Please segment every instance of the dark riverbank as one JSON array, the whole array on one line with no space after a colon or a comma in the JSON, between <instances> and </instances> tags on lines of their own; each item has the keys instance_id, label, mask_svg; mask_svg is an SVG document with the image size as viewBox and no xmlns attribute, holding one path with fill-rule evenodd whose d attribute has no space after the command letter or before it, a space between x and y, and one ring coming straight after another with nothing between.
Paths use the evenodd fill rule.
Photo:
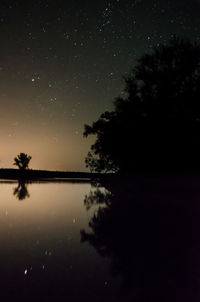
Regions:
<instances>
[{"instance_id":1,"label":"dark riverbank","mask_svg":"<svg viewBox=\"0 0 200 302\"><path fill-rule=\"evenodd\" d=\"M10 179L14 180L23 179L29 180L42 179L70 179L89 179L93 180L97 179L101 179L105 177L105 174L98 173L80 172L71 172L57 171L37 170L24 170L24 171L16 169L0 169L0 178L3 179ZM107 178L110 175L106 175Z\"/></svg>"},{"instance_id":2,"label":"dark riverbank","mask_svg":"<svg viewBox=\"0 0 200 302\"><path fill-rule=\"evenodd\" d=\"M158 171L155 169L150 170L152 171L137 170L131 175L124 175L109 173L101 173L79 172L56 171L40 170L31 170L33 169L28 170L10 169L0 169L0 179L5 179L16 180L20 179L33 180L40 180L49 179L54 180L58 179L62 180L66 179L85 180L83 179L94 180L100 180L105 185L111 182L115 184L119 183L128 184L144 178L154 178L152 179L158 178L163 179L161 178L191 177L200 177L200 169L190 169L168 170Z\"/></svg>"}]
</instances>

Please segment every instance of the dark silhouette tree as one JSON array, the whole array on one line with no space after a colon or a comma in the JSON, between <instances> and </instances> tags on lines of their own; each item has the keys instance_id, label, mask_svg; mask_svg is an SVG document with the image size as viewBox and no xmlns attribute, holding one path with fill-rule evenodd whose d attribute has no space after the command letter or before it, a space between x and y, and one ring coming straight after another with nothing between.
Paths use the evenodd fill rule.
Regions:
<instances>
[{"instance_id":1,"label":"dark silhouette tree","mask_svg":"<svg viewBox=\"0 0 200 302\"><path fill-rule=\"evenodd\" d=\"M14 163L12 164L18 166L18 167L20 170L24 170L28 169L29 163L32 157L27 155L28 154L22 153L18 154L20 155L16 155L18 156L14 158Z\"/></svg>"},{"instance_id":2,"label":"dark silhouette tree","mask_svg":"<svg viewBox=\"0 0 200 302\"><path fill-rule=\"evenodd\" d=\"M119 97L114 101L114 109L111 113L107 111L102 114L98 120L91 125L85 125L84 136L92 135L96 135L96 140L86 158L86 166L91 167L93 171L118 171L126 173L139 169L158 168L178 168L195 166L199 163L200 139L200 44L175 38L170 41L168 45L164 45L154 48L152 53L143 55L139 60L137 64L128 77L125 78L125 98Z\"/></svg>"}]
</instances>

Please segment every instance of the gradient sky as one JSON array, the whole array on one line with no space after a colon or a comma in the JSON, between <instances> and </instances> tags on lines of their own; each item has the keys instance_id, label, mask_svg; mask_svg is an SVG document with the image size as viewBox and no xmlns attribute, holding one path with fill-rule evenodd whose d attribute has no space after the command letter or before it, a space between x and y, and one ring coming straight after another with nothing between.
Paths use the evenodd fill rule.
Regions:
<instances>
[{"instance_id":1,"label":"gradient sky","mask_svg":"<svg viewBox=\"0 0 200 302\"><path fill-rule=\"evenodd\" d=\"M21 151L32 155L31 168L39 169L85 171L84 159L92 142L92 138L86 139L82 136L84 124L96 120L101 113L112 108L112 103L115 97L123 94L124 85L122 76L130 72L138 57L144 53L151 51L152 47L168 41L173 35L200 40L200 1L196 0L145 0L121 0L99 1L57 0L13 1L6 0L0 2L0 136L1 140L0 157L0 167L12 167L13 157Z\"/></svg>"}]
</instances>

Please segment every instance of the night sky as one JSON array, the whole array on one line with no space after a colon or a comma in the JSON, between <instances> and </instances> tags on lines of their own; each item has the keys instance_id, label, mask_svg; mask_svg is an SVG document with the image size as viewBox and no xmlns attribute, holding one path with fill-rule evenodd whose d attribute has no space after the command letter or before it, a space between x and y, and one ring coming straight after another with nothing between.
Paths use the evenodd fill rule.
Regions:
<instances>
[{"instance_id":1,"label":"night sky","mask_svg":"<svg viewBox=\"0 0 200 302\"><path fill-rule=\"evenodd\" d=\"M83 138L83 125L96 120L101 113L112 108L112 103L115 97L123 94L124 83L122 77L130 72L138 57L144 53L151 51L152 47L164 43L175 35L187 38L200 40L200 1L194 0L157 0L135 0L91 1L66 0L16 1L2 0L0 4L0 134L1 141L0 156L0 167L12 167L14 156L20 152L25 152L32 156L30 167L38 169L85 171L84 159L93 140Z\"/></svg>"}]
</instances>

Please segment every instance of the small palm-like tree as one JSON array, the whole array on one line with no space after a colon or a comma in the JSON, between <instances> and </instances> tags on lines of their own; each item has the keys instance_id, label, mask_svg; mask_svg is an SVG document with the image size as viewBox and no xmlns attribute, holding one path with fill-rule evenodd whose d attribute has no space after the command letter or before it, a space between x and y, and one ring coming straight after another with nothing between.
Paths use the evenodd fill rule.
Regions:
<instances>
[{"instance_id":1,"label":"small palm-like tree","mask_svg":"<svg viewBox=\"0 0 200 302\"><path fill-rule=\"evenodd\" d=\"M18 156L14 158L14 163L12 164L18 166L19 169L22 170L28 169L28 166L30 161L32 157L27 155L28 154L22 153L18 154L20 155L16 155Z\"/></svg>"}]
</instances>

